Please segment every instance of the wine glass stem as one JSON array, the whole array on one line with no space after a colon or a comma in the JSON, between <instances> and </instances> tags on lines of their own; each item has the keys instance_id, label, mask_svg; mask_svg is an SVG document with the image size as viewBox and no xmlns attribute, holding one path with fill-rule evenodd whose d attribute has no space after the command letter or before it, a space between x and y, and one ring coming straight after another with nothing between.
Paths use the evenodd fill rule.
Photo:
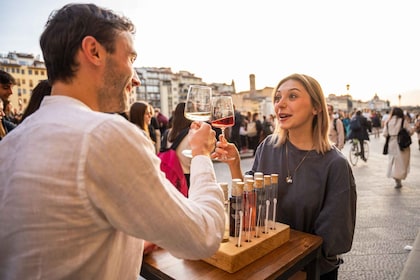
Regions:
<instances>
[{"instance_id":1,"label":"wine glass stem","mask_svg":"<svg viewBox=\"0 0 420 280\"><path fill-rule=\"evenodd\" d=\"M224 140L222 141L227 141L226 137L225 136L225 129L223 126L221 129L221 133L223 137ZM227 157L224 153L221 158L223 159L221 160L226 160L227 158Z\"/></svg>"}]
</instances>

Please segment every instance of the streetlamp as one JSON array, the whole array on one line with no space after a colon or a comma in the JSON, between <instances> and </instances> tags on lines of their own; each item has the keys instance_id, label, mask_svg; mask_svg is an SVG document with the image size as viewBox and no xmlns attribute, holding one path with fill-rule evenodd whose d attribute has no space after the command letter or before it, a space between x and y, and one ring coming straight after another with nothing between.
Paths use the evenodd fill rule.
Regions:
<instances>
[{"instance_id":1,"label":"streetlamp","mask_svg":"<svg viewBox=\"0 0 420 280\"><path fill-rule=\"evenodd\" d=\"M401 94L398 95L399 103L399 107L401 107Z\"/></svg>"}]
</instances>

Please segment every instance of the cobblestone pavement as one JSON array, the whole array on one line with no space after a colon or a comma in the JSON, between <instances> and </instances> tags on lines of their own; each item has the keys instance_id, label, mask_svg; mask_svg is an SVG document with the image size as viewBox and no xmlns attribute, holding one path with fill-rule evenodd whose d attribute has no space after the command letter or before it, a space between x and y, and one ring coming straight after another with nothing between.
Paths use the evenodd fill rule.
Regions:
<instances>
[{"instance_id":1,"label":"cobblestone pavement","mask_svg":"<svg viewBox=\"0 0 420 280\"><path fill-rule=\"evenodd\" d=\"M344 262L339 271L339 280L379 280L398 279L410 252L404 249L406 245L412 245L420 227L420 153L416 134L412 136L413 142L411 146L411 155L410 172L401 189L395 189L393 180L386 177L387 156L381 154L384 141L384 137L375 138L371 135L369 157L367 162L360 161L352 168L356 180L358 197L357 206L356 228L352 250L343 256ZM230 174L226 165L222 163L216 162L214 164L218 181L230 182ZM243 171L249 170L253 161L252 155L246 154L241 161ZM342 152L348 158L350 144L347 142Z\"/></svg>"}]
</instances>

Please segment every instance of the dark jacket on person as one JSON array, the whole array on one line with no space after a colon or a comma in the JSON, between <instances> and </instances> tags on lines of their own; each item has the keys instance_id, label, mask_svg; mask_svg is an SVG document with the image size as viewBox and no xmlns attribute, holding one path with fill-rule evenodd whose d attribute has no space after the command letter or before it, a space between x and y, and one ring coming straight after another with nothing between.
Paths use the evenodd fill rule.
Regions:
<instances>
[{"instance_id":1,"label":"dark jacket on person","mask_svg":"<svg viewBox=\"0 0 420 280\"><path fill-rule=\"evenodd\" d=\"M361 128L361 129L357 131L351 129L348 137L350 139L357 139L360 140L358 141L369 140L369 133L368 135L369 124L366 118L362 115L357 115L353 117L360 122Z\"/></svg>"}]
</instances>

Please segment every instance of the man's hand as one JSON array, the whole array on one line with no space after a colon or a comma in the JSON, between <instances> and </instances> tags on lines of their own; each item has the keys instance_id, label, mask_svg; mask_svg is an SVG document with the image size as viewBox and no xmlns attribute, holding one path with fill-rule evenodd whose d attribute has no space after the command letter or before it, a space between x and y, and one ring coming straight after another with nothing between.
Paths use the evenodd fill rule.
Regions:
<instances>
[{"instance_id":1,"label":"man's hand","mask_svg":"<svg viewBox=\"0 0 420 280\"><path fill-rule=\"evenodd\" d=\"M190 127L190 130L188 136L189 142L192 152L193 157L197 155L203 155L210 156L215 147L216 140L215 133L209 124L202 122L193 122Z\"/></svg>"}]
</instances>

